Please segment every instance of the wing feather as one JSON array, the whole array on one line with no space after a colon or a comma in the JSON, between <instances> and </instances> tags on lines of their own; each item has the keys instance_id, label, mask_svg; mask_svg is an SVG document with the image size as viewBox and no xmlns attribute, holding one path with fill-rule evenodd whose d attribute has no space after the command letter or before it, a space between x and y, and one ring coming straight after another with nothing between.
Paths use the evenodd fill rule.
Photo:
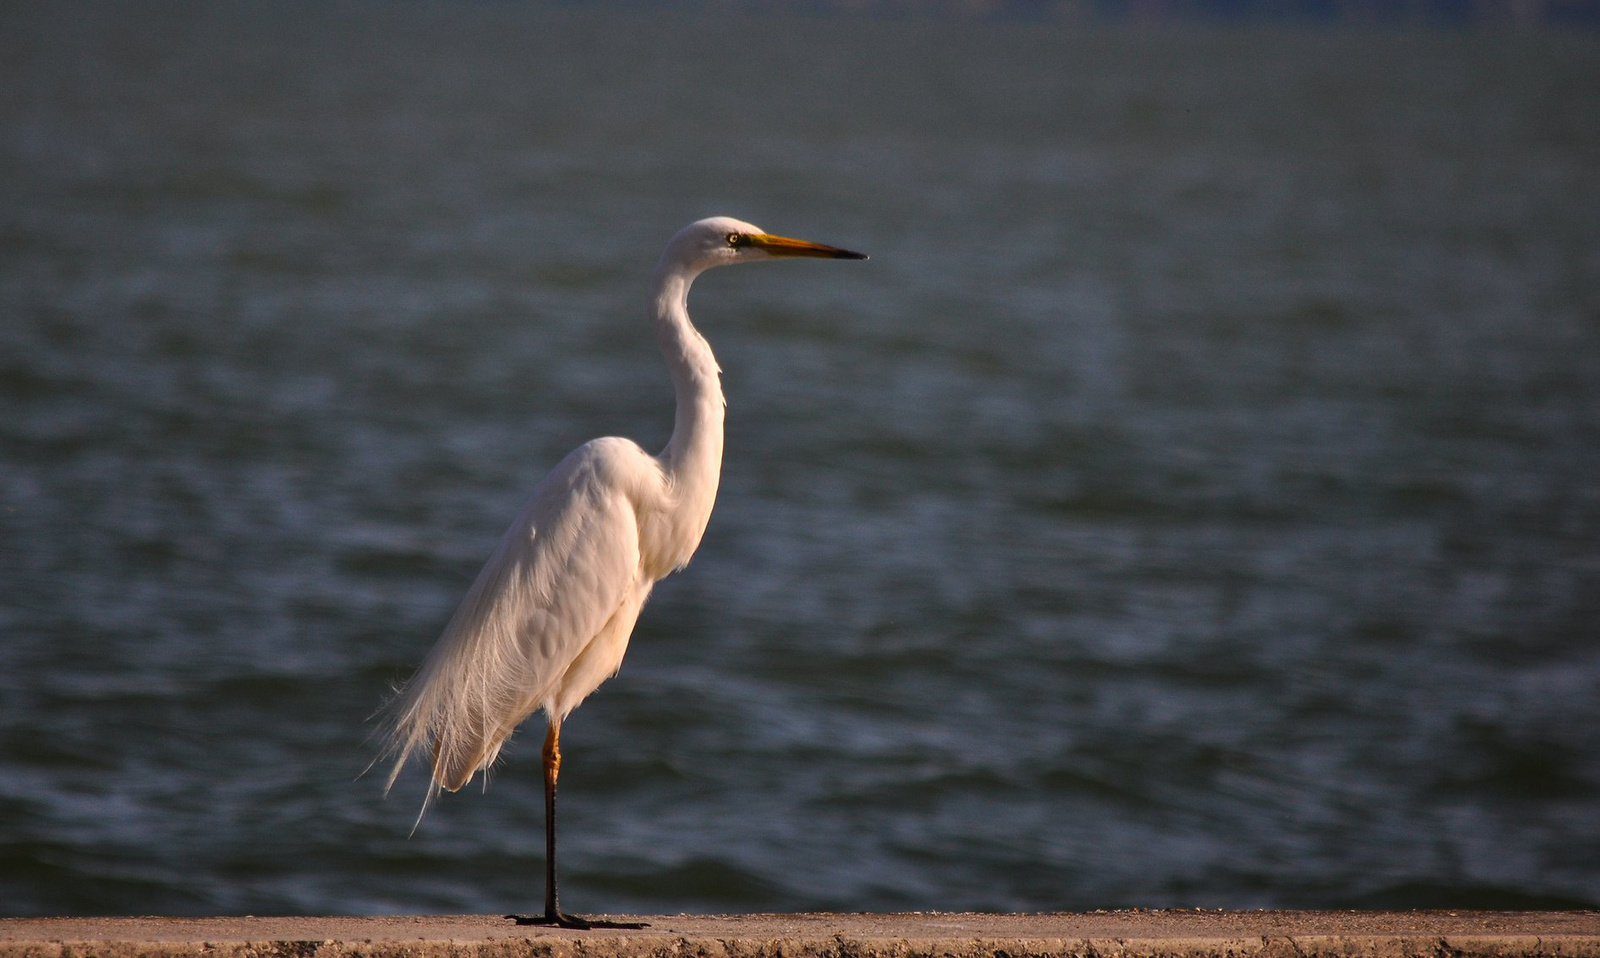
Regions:
<instances>
[{"instance_id":1,"label":"wing feather","mask_svg":"<svg viewBox=\"0 0 1600 958\"><path fill-rule=\"evenodd\" d=\"M568 456L541 483L504 535L418 672L386 706L387 746L395 760L387 785L391 786L410 757L431 747L434 787L455 791L492 762L515 727L549 699L569 667L633 594L640 575L639 513L641 497L662 480L657 462L627 440L608 439L591 441Z\"/></svg>"}]
</instances>

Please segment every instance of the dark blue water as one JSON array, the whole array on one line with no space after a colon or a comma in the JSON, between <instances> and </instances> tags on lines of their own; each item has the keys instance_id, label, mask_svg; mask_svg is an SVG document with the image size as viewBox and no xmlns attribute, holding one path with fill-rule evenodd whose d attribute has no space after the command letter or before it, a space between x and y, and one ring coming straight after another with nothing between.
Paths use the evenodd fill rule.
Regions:
<instances>
[{"instance_id":1,"label":"dark blue water","mask_svg":"<svg viewBox=\"0 0 1600 958\"><path fill-rule=\"evenodd\" d=\"M425 783L418 772L383 800L366 718L420 660L523 497L564 452L593 435L623 434L657 448L670 432L671 390L643 320L643 293L660 246L683 222L717 212L874 255L857 269L806 263L707 275L690 305L724 365L731 412L723 492L699 557L655 592L622 670L564 726L563 841L568 906L578 910L1045 909L1115 906L1593 906L1600 901L1600 42L1594 35L1134 27L566 8L504 4L11 4L0 13L0 910L10 914L505 911L537 902L543 865L536 727L519 739L489 790L446 797L408 838Z\"/></svg>"}]
</instances>

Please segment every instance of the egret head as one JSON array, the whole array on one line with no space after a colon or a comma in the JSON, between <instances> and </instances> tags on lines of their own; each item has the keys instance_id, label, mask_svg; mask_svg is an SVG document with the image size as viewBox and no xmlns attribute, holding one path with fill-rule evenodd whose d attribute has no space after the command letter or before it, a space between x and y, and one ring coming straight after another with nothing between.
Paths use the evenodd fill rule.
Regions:
<instances>
[{"instance_id":1,"label":"egret head","mask_svg":"<svg viewBox=\"0 0 1600 958\"><path fill-rule=\"evenodd\" d=\"M772 235L749 223L729 217L711 217L691 224L677 233L668 244L663 259L697 272L710 267L782 257L808 257L842 259L867 259L863 254L807 241Z\"/></svg>"}]
</instances>

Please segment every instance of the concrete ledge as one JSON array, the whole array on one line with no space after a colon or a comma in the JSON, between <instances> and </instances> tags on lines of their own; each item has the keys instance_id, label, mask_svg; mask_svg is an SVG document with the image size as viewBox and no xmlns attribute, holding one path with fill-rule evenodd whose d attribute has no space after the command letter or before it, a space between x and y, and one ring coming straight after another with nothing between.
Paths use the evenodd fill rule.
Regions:
<instances>
[{"instance_id":1,"label":"concrete ledge","mask_svg":"<svg viewBox=\"0 0 1600 958\"><path fill-rule=\"evenodd\" d=\"M1138 909L1074 914L980 914L966 913L643 916L647 929L576 932L519 927L497 916L125 918L0 918L0 958L132 958L136 956L205 956L209 958L345 958L460 958L530 956L557 958L687 958L745 958L976 956L1074 955L1089 958L1301 958L1312 955L1383 958L1463 958L1543 955L1600 957L1600 912L1224 912Z\"/></svg>"}]
</instances>

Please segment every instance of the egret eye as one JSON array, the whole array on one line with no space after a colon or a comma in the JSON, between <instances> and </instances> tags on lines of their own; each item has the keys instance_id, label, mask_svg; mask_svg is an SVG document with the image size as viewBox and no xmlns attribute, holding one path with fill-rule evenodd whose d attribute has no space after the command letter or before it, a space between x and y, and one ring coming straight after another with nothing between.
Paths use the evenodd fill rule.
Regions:
<instances>
[{"instance_id":1,"label":"egret eye","mask_svg":"<svg viewBox=\"0 0 1600 958\"><path fill-rule=\"evenodd\" d=\"M731 248L737 248L748 245L748 239L739 233L729 233L726 238L727 245Z\"/></svg>"}]
</instances>

